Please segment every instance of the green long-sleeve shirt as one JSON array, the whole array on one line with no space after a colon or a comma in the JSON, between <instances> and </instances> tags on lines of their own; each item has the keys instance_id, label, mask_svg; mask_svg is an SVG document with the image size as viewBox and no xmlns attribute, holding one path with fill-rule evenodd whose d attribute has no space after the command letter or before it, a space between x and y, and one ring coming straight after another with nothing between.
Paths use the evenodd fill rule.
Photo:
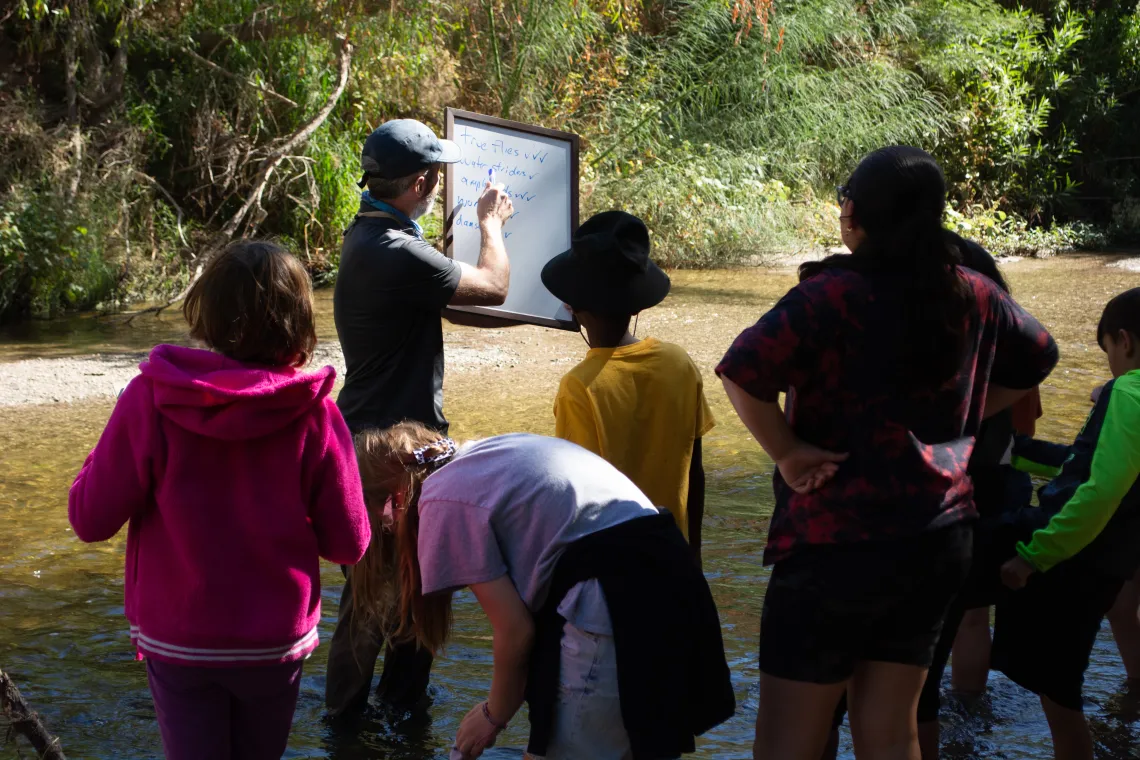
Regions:
<instances>
[{"instance_id":1,"label":"green long-sleeve shirt","mask_svg":"<svg viewBox=\"0 0 1140 760\"><path fill-rule=\"evenodd\" d=\"M1040 571L1047 571L1062 561L1071 558L1095 540L1112 518L1140 475L1140 370L1134 370L1116 379L1105 391L1110 396L1099 400L1082 435L1092 432L1096 434L1096 443L1087 477L1046 527L1034 533L1030 542L1017 544L1018 554ZM1099 418L1099 431L1090 429Z\"/></svg>"}]
</instances>

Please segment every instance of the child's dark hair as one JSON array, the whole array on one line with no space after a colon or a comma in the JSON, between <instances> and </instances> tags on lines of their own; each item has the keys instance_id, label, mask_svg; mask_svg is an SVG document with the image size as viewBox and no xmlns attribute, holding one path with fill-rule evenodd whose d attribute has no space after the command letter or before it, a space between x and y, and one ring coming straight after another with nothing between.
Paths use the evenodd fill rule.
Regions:
<instances>
[{"instance_id":1,"label":"child's dark hair","mask_svg":"<svg viewBox=\"0 0 1140 760\"><path fill-rule=\"evenodd\" d=\"M1140 288L1133 288L1118 295L1109 301L1104 310L1097 329L1097 343L1103 350L1105 336L1109 334L1115 335L1121 331L1129 332L1135 340L1140 341Z\"/></svg>"},{"instance_id":2,"label":"child's dark hair","mask_svg":"<svg viewBox=\"0 0 1140 760\"><path fill-rule=\"evenodd\" d=\"M966 346L967 318L975 304L971 285L959 275L960 254L941 224L945 206L945 177L934 158L916 147L892 146L875 151L864 158L846 183L846 193L852 204L852 215L867 237L852 255L838 255L800 266L801 281L831 269L845 269L871 274L892 274L906 277L901 285L905 312L899 317L905 326L904 366L910 380L925 386L938 386L949 380L959 369Z\"/></svg>"},{"instance_id":3,"label":"child's dark hair","mask_svg":"<svg viewBox=\"0 0 1140 760\"><path fill-rule=\"evenodd\" d=\"M241 241L230 245L210 261L186 298L182 311L190 327L190 335L230 358L242 362L272 366L304 366L311 356L317 341L313 309L311 280L299 261L279 245L266 241Z\"/></svg>"},{"instance_id":4,"label":"child's dark hair","mask_svg":"<svg viewBox=\"0 0 1140 760\"><path fill-rule=\"evenodd\" d=\"M953 232L947 231L946 235L958 250L962 265L983 275L995 283L1006 293L1010 293L1011 289L997 265L992 255L976 242L961 237Z\"/></svg>"}]
</instances>

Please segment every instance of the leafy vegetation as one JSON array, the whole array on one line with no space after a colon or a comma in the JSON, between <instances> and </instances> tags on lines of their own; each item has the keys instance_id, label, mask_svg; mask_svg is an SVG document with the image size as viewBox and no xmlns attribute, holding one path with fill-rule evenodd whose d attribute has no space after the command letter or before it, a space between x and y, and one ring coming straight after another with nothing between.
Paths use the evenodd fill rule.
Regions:
<instances>
[{"instance_id":1,"label":"leafy vegetation","mask_svg":"<svg viewBox=\"0 0 1140 760\"><path fill-rule=\"evenodd\" d=\"M912 143L933 150L948 172L954 207L947 222L1002 252L1033 253L1133 239L1140 233L1139 138L1133 126L1140 115L1140 11L1135 1L1034 0L1024 8L1006 0L291 0L269 4L247 0L12 0L0 12L0 319L174 296L213 248L228 236L272 235L289 242L324 283L335 277L340 233L357 208L358 148L370 129L385 119L404 115L439 125L447 105L573 130L583 136L582 196L585 212L620 206L644 217L654 231L658 258L671 265L708 266L768 260L775 254L837 245L833 191L864 153L887 143ZM338 61L347 60L337 34L353 44L347 86L340 88Z\"/></svg>"}]
</instances>

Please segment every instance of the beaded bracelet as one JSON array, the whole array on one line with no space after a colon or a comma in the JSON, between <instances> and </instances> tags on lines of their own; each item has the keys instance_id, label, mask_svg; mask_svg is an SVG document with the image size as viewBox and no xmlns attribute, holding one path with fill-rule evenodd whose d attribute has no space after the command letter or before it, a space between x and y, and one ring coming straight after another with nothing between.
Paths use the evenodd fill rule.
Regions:
<instances>
[{"instance_id":1,"label":"beaded bracelet","mask_svg":"<svg viewBox=\"0 0 1140 760\"><path fill-rule=\"evenodd\" d=\"M488 722L495 728L498 733L508 728L508 723L499 723L493 718L489 710L489 703L485 700L481 706L483 715Z\"/></svg>"}]
</instances>

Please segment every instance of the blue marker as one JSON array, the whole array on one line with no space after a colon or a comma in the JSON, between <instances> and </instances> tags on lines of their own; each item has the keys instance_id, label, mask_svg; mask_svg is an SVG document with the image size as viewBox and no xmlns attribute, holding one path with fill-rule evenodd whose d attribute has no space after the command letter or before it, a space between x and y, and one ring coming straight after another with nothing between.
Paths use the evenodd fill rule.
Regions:
<instances>
[{"instance_id":1,"label":"blue marker","mask_svg":"<svg viewBox=\"0 0 1140 760\"><path fill-rule=\"evenodd\" d=\"M489 184L493 186L495 182L495 176L493 168L488 168L488 180Z\"/></svg>"}]
</instances>

